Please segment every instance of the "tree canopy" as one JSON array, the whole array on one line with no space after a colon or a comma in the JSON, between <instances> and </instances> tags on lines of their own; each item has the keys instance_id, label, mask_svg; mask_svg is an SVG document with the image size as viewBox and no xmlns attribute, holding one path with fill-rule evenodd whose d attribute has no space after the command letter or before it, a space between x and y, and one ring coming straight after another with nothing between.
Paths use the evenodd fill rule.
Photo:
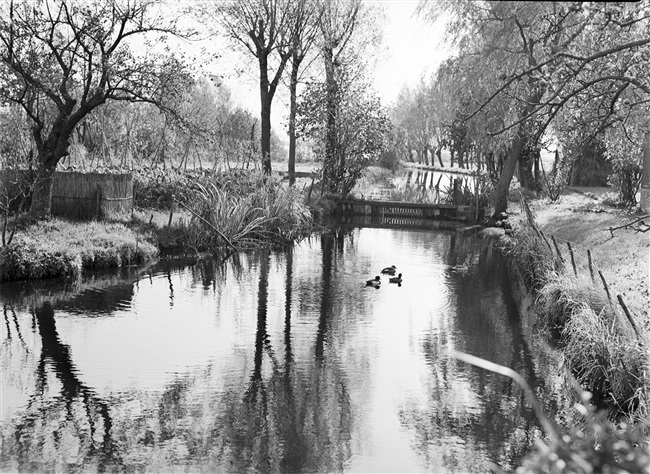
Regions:
<instances>
[{"instance_id":1,"label":"tree canopy","mask_svg":"<svg viewBox=\"0 0 650 474\"><path fill-rule=\"evenodd\" d=\"M149 102L168 112L192 77L180 56L174 54L162 44L169 35L180 35L181 31L172 15L157 2L142 0L125 3L117 1L85 3L68 0L59 1L47 0L36 3L24 0L0 4L0 102L18 104L31 121L31 130L37 150L37 178L30 212L35 217L49 216L51 204L51 178L58 163L68 152L71 137L78 124L96 108L108 101Z\"/></svg>"},{"instance_id":2,"label":"tree canopy","mask_svg":"<svg viewBox=\"0 0 650 474\"><path fill-rule=\"evenodd\" d=\"M450 128L455 117L464 123L473 145L483 150L505 148L507 156L494 193L495 212L504 211L507 205L507 191L516 166L521 175L530 164L525 158L531 149L539 149L544 135L567 139L566 133L579 121L588 136L594 136L619 127L621 131L647 116L650 84L646 71L650 69L650 6L647 1L627 3L557 2L463 2L441 1L421 4L420 11L432 20L446 14L449 19L446 35L456 53L442 65L435 78L436 88L446 92L442 121ZM637 145L634 157L640 157L640 139L627 136L626 140ZM646 120L641 129L649 127Z\"/></svg>"}]
</instances>

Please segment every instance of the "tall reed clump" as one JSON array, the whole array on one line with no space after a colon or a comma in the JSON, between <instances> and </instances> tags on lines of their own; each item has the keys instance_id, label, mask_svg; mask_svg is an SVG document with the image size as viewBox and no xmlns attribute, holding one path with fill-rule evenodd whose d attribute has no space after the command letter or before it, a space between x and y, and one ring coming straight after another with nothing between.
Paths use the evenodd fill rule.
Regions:
<instances>
[{"instance_id":1,"label":"tall reed clump","mask_svg":"<svg viewBox=\"0 0 650 474\"><path fill-rule=\"evenodd\" d=\"M313 220L309 209L303 202L302 196L299 191L293 188L284 189L280 183L270 180L264 183L261 177L258 185L248 189L248 194L240 194L224 188L215 183L205 185L197 184L194 203L188 207L192 215L187 225L188 237L195 248L212 249L223 247L244 248L267 244L275 245L291 242L308 234L312 230Z\"/></svg>"},{"instance_id":2,"label":"tall reed clump","mask_svg":"<svg viewBox=\"0 0 650 474\"><path fill-rule=\"evenodd\" d=\"M510 257L523 275L527 287L535 292L540 290L556 275L564 270L564 261L555 255L549 242L536 227L532 214L529 214L527 220L515 225L513 229L512 238L503 242L502 247L504 254Z\"/></svg>"}]
</instances>

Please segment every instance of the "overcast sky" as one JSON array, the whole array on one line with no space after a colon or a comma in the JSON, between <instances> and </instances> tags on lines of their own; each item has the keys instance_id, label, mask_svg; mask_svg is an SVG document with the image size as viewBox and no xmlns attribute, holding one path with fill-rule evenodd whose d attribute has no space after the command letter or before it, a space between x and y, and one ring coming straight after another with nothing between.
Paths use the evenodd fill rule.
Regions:
<instances>
[{"instance_id":1,"label":"overcast sky","mask_svg":"<svg viewBox=\"0 0 650 474\"><path fill-rule=\"evenodd\" d=\"M386 52L379 62L374 77L374 85L384 105L389 106L396 98L403 85L414 86L423 76L428 77L445 57L445 52L442 45L442 28L422 19L415 18L414 12L419 0L365 0L385 7L386 22L384 26L384 48ZM254 69L242 67L242 58L238 54L225 52L219 62L226 70L223 75L225 82L232 91L235 100L255 114L259 113L259 95L258 72ZM273 126L278 131L283 128L288 104L288 93L284 90L277 93L272 106Z\"/></svg>"}]
</instances>

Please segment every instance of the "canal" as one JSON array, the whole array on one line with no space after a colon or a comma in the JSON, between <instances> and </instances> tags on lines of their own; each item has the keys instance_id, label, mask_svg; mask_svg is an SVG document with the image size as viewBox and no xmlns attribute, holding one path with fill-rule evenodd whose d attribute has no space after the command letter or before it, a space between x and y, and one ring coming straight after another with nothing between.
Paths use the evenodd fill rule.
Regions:
<instances>
[{"instance_id":1,"label":"canal","mask_svg":"<svg viewBox=\"0 0 650 474\"><path fill-rule=\"evenodd\" d=\"M466 352L515 369L524 375L538 392L547 391L541 375L552 370L531 353L509 285L503 258L490 242L453 231L373 228L351 228L308 238L289 249L236 254L222 264L209 259L162 261L150 267L87 276L75 285L56 282L0 284L3 318L0 354L2 365L1 472L274 472L486 472L492 463L512 470L541 430L522 390L508 378L465 364L448 356L451 349ZM383 275L378 289L364 285L391 264L404 276L401 285L393 284Z\"/></svg>"}]
</instances>

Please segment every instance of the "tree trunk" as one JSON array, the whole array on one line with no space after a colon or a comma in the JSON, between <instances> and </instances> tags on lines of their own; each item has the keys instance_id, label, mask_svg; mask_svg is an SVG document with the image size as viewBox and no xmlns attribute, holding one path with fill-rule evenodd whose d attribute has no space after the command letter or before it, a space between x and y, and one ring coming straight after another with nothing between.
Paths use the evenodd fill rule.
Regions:
<instances>
[{"instance_id":1,"label":"tree trunk","mask_svg":"<svg viewBox=\"0 0 650 474\"><path fill-rule=\"evenodd\" d=\"M297 93L298 71L300 60L298 56L294 54L292 63L292 67L290 81L290 100L289 123L289 146L288 169L289 185L292 186L295 184L296 136L296 111Z\"/></svg>"},{"instance_id":2,"label":"tree trunk","mask_svg":"<svg viewBox=\"0 0 650 474\"><path fill-rule=\"evenodd\" d=\"M271 128L271 101L268 92L266 94L262 93L261 124L261 142L262 168L265 175L270 175L272 170L271 163L271 152L270 148Z\"/></svg>"},{"instance_id":3,"label":"tree trunk","mask_svg":"<svg viewBox=\"0 0 650 474\"><path fill-rule=\"evenodd\" d=\"M270 86L268 78L268 67L266 55L259 55L260 73L260 94L261 116L261 126L260 141L262 164L262 168L265 175L270 175L272 170L271 167L271 152L270 148L271 126L271 104L273 95L270 91Z\"/></svg>"},{"instance_id":4,"label":"tree trunk","mask_svg":"<svg viewBox=\"0 0 650 474\"><path fill-rule=\"evenodd\" d=\"M444 168L444 165L441 157L442 145L440 144L439 143L437 147L435 153L437 157L441 168Z\"/></svg>"},{"instance_id":5,"label":"tree trunk","mask_svg":"<svg viewBox=\"0 0 650 474\"><path fill-rule=\"evenodd\" d=\"M643 145L642 177L641 182L641 190L640 205L642 212L650 212L650 130L645 135Z\"/></svg>"},{"instance_id":6,"label":"tree trunk","mask_svg":"<svg viewBox=\"0 0 650 474\"><path fill-rule=\"evenodd\" d=\"M324 48L325 67L327 88L326 93L326 115L327 113L326 126L325 153L323 171L324 186L330 192L337 192L337 169L338 171L336 152L336 121L337 99L337 85L334 68L333 51L330 46Z\"/></svg>"},{"instance_id":7,"label":"tree trunk","mask_svg":"<svg viewBox=\"0 0 650 474\"><path fill-rule=\"evenodd\" d=\"M495 216L507 210L509 188L519 157L527 142L527 139L523 133L522 126L520 126L520 130L511 147L503 165L503 168L493 192L494 199L493 199L495 208L494 213Z\"/></svg>"},{"instance_id":8,"label":"tree trunk","mask_svg":"<svg viewBox=\"0 0 650 474\"><path fill-rule=\"evenodd\" d=\"M519 124L516 135L503 164L499 179L493 191L494 215L495 216L507 210L509 187L519 158L528 142L528 138L526 132L526 122L524 121ZM522 118L526 118L539 103L544 92L543 90L538 90L535 94L530 97L526 106L521 113Z\"/></svg>"},{"instance_id":9,"label":"tree trunk","mask_svg":"<svg viewBox=\"0 0 650 474\"><path fill-rule=\"evenodd\" d=\"M53 184L53 178L58 160L43 158L39 157L39 167L36 172L35 179L33 186L31 206L29 212L30 218L39 220L42 219L49 219L51 216L52 194Z\"/></svg>"}]
</instances>

